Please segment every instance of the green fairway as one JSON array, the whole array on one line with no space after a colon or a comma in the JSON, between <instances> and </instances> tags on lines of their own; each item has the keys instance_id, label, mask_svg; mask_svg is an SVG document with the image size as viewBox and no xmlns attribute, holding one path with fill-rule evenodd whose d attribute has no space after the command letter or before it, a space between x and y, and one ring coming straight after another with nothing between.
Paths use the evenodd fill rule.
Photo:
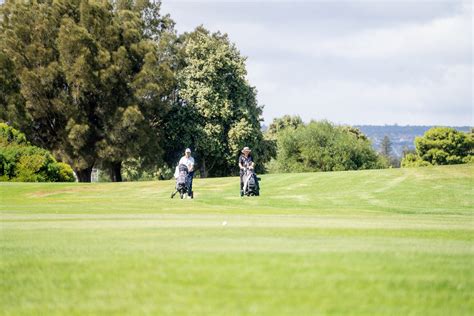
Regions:
<instances>
[{"instance_id":1,"label":"green fairway","mask_svg":"<svg viewBox=\"0 0 474 316\"><path fill-rule=\"evenodd\" d=\"M174 181L88 184L62 183L0 183L0 208L1 220L0 243L0 315L102 315L106 314L195 315L474 315L474 164L457 166L320 173L262 175L261 197L239 198L239 178L195 179L195 200L170 199Z\"/></svg>"}]
</instances>

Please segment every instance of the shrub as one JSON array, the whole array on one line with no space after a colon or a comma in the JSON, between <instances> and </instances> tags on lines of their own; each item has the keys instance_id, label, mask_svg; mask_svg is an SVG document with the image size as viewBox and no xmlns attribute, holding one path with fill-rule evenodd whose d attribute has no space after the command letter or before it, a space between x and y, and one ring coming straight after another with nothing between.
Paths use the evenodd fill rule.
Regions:
<instances>
[{"instance_id":1,"label":"shrub","mask_svg":"<svg viewBox=\"0 0 474 316\"><path fill-rule=\"evenodd\" d=\"M67 164L62 162L57 162L49 164L48 168L48 172L50 180L50 181L59 182L74 182L75 180L74 174L73 170L70 165Z\"/></svg>"},{"instance_id":2,"label":"shrub","mask_svg":"<svg viewBox=\"0 0 474 316\"><path fill-rule=\"evenodd\" d=\"M43 182L47 181L48 177L47 178L48 165L55 160L49 159L48 155L36 154L32 154L30 155L20 155L18 162L16 166L15 174L16 176L14 181L29 182Z\"/></svg>"},{"instance_id":3,"label":"shrub","mask_svg":"<svg viewBox=\"0 0 474 316\"><path fill-rule=\"evenodd\" d=\"M449 127L435 127L428 130L423 136L415 138L416 153L410 153L405 156L401 162L402 167L414 167L436 165L443 165L467 163L474 161L474 137L472 131L468 133L461 132Z\"/></svg>"},{"instance_id":4,"label":"shrub","mask_svg":"<svg viewBox=\"0 0 474 316\"><path fill-rule=\"evenodd\" d=\"M410 167L416 167L431 166L430 162L424 161L417 155L413 153L409 153L405 155L401 162L401 167L405 167L403 168Z\"/></svg>"},{"instance_id":5,"label":"shrub","mask_svg":"<svg viewBox=\"0 0 474 316\"><path fill-rule=\"evenodd\" d=\"M277 158L268 165L269 169L274 172L298 172L321 171L335 171L365 169L384 168L388 167L387 161L376 154L367 138L362 135L346 127L337 126L325 121L316 122L314 121L306 125L302 125L294 129L285 129L278 133L278 145Z\"/></svg>"},{"instance_id":6,"label":"shrub","mask_svg":"<svg viewBox=\"0 0 474 316\"><path fill-rule=\"evenodd\" d=\"M67 164L56 161L49 151L29 144L23 134L3 123L0 123L0 181L46 182L48 181L61 182L70 182L75 181L74 175L71 167Z\"/></svg>"}]
</instances>

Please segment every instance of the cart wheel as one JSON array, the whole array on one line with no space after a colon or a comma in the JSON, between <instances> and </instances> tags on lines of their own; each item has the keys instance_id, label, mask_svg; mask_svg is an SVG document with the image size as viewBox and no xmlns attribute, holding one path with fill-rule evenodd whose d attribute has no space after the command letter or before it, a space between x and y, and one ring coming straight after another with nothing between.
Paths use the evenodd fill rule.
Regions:
<instances>
[{"instance_id":1,"label":"cart wheel","mask_svg":"<svg viewBox=\"0 0 474 316\"><path fill-rule=\"evenodd\" d=\"M180 193L180 198L183 199L184 198L184 194L182 193Z\"/></svg>"}]
</instances>

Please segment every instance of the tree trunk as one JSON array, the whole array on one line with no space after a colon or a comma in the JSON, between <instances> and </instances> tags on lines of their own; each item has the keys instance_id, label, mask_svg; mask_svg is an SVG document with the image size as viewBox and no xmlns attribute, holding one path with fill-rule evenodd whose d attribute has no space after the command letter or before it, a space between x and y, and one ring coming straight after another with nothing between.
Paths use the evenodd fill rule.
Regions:
<instances>
[{"instance_id":1,"label":"tree trunk","mask_svg":"<svg viewBox=\"0 0 474 316\"><path fill-rule=\"evenodd\" d=\"M112 162L110 168L110 177L112 182L122 182L121 169L121 161L117 162Z\"/></svg>"},{"instance_id":2,"label":"tree trunk","mask_svg":"<svg viewBox=\"0 0 474 316\"><path fill-rule=\"evenodd\" d=\"M77 170L75 170L75 172L79 182L91 182L91 178L92 166L85 169Z\"/></svg>"},{"instance_id":3,"label":"tree trunk","mask_svg":"<svg viewBox=\"0 0 474 316\"><path fill-rule=\"evenodd\" d=\"M200 177L203 178L207 178L207 172L205 160L203 157L201 160L200 173Z\"/></svg>"}]
</instances>

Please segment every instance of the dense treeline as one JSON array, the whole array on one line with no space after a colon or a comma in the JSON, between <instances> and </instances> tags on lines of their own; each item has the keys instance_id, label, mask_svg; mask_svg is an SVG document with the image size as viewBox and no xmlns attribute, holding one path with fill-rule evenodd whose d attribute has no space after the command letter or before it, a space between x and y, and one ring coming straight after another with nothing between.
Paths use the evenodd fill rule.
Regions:
<instances>
[{"instance_id":1,"label":"dense treeline","mask_svg":"<svg viewBox=\"0 0 474 316\"><path fill-rule=\"evenodd\" d=\"M143 0L129 1L46 0L29 2L7 1L0 8L0 85L0 119L25 132L32 143L50 150L54 156L72 166L80 181L89 181L93 165L108 170L113 181L121 181L122 167L131 160L142 169L151 169L174 164L184 147L191 147L195 152L202 176L228 175L235 171L235 164L240 148L245 145L254 147L261 163L269 159L260 126L262 107L256 103L256 90L246 82L245 60L226 36L219 33L212 34L200 26L190 33L177 36L171 17L160 15L160 2Z\"/></svg>"},{"instance_id":2,"label":"dense treeline","mask_svg":"<svg viewBox=\"0 0 474 316\"><path fill-rule=\"evenodd\" d=\"M7 103L3 103L1 117L26 133L34 144L51 150L55 156L73 167L80 181L89 181L92 167L99 164L110 169L115 180L120 181L120 168L122 160L139 155L145 158L156 155L159 149L162 120L169 106L169 96L173 88L173 61L168 52L173 36L172 21L159 15L159 5L146 1L95 2L91 1L65 0L61 1L34 1L28 2L8 1L2 6L0 36L2 59L14 72L2 71L4 81L11 82L5 95L21 95L21 98L8 98Z\"/></svg>"}]
</instances>

